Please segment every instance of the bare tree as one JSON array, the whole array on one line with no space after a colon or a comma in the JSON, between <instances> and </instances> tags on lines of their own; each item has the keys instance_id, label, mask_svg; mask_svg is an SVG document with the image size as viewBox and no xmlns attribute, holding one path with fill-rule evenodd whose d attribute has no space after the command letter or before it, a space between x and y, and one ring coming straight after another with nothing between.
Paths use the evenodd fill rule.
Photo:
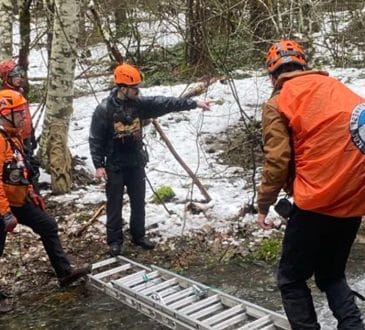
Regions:
<instances>
[{"instance_id":1,"label":"bare tree","mask_svg":"<svg viewBox=\"0 0 365 330\"><path fill-rule=\"evenodd\" d=\"M19 21L20 39L19 58L18 62L20 66L24 68L25 72L27 73L29 63L28 61L30 42L30 35L31 27L30 25L31 21L31 17L30 8L33 0L23 0L19 5ZM25 79L26 83L24 87L24 94L27 96L29 90L29 86L28 79Z\"/></svg>"},{"instance_id":2,"label":"bare tree","mask_svg":"<svg viewBox=\"0 0 365 330\"><path fill-rule=\"evenodd\" d=\"M207 21L209 17L209 11L207 8L207 0L187 0L187 10L186 17L187 21L186 28L186 53L187 63L194 66L199 66L201 71L209 71L213 68L213 64L207 48L208 43L207 39L208 35L206 27Z\"/></svg>"},{"instance_id":3,"label":"bare tree","mask_svg":"<svg viewBox=\"0 0 365 330\"><path fill-rule=\"evenodd\" d=\"M13 30L12 26L13 22L13 6L11 0L0 0L0 60L6 59L12 57L13 45Z\"/></svg>"}]
</instances>

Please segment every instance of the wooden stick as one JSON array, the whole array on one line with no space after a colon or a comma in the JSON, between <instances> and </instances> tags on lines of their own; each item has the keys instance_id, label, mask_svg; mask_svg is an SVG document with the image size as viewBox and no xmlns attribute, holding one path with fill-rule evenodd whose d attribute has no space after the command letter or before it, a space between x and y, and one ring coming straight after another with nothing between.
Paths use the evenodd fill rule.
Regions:
<instances>
[{"instance_id":1,"label":"wooden stick","mask_svg":"<svg viewBox=\"0 0 365 330\"><path fill-rule=\"evenodd\" d=\"M82 226L74 235L76 237L82 236L81 235L97 218L102 212L105 209L106 205L105 203L98 208L94 214L87 223Z\"/></svg>"},{"instance_id":2,"label":"wooden stick","mask_svg":"<svg viewBox=\"0 0 365 330\"><path fill-rule=\"evenodd\" d=\"M193 172L182 159L178 154L169 140L159 124L156 120L157 119L153 119L152 122L154 126L160 135L163 140L166 144L168 148L175 158L189 175L192 179L194 184L198 187L200 191L205 198L206 203L207 202L211 201L211 198L207 191L195 174Z\"/></svg>"}]
</instances>

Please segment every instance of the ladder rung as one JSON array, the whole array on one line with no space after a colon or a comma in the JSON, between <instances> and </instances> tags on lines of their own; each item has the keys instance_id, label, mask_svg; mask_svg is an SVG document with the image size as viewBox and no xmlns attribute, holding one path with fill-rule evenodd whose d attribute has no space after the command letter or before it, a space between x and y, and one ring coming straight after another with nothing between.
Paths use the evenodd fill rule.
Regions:
<instances>
[{"instance_id":1,"label":"ladder rung","mask_svg":"<svg viewBox=\"0 0 365 330\"><path fill-rule=\"evenodd\" d=\"M270 325L263 327L265 328L260 328L260 330L275 330L278 328L273 325L275 324L270 324Z\"/></svg>"},{"instance_id":2,"label":"ladder rung","mask_svg":"<svg viewBox=\"0 0 365 330\"><path fill-rule=\"evenodd\" d=\"M243 314L239 314L233 317L223 321L215 325L214 325L213 329L216 330L222 330L228 327L230 327L234 325L247 319L247 314L245 313L241 313Z\"/></svg>"},{"instance_id":3,"label":"ladder rung","mask_svg":"<svg viewBox=\"0 0 365 330\"><path fill-rule=\"evenodd\" d=\"M224 306L219 302L210 306L209 307L192 314L189 315L190 318L198 320L206 316L221 310L223 310Z\"/></svg>"},{"instance_id":4,"label":"ladder rung","mask_svg":"<svg viewBox=\"0 0 365 330\"><path fill-rule=\"evenodd\" d=\"M110 265L116 262L117 260L117 258L113 257L114 258L110 258L96 263L92 264L92 269L93 271L97 269L105 266Z\"/></svg>"},{"instance_id":5,"label":"ladder rung","mask_svg":"<svg viewBox=\"0 0 365 330\"><path fill-rule=\"evenodd\" d=\"M178 311L185 314L189 314L194 312L200 309L202 309L218 301L220 301L220 299L219 295L213 295L193 304L190 306L188 306Z\"/></svg>"},{"instance_id":6,"label":"ladder rung","mask_svg":"<svg viewBox=\"0 0 365 330\"><path fill-rule=\"evenodd\" d=\"M261 327L265 325L270 325L268 324L273 322L272 321L269 314L265 316L260 318L247 324L237 330L247 330L262 329Z\"/></svg>"},{"instance_id":7,"label":"ladder rung","mask_svg":"<svg viewBox=\"0 0 365 330\"><path fill-rule=\"evenodd\" d=\"M133 291L138 292L141 290L151 287L162 282L162 278L158 275L161 275L157 273L158 274L152 274L147 278L145 277L141 278L139 282L137 282L137 281L132 284L129 285L129 286Z\"/></svg>"},{"instance_id":8,"label":"ladder rung","mask_svg":"<svg viewBox=\"0 0 365 330\"><path fill-rule=\"evenodd\" d=\"M141 272L143 273L138 272L138 273L136 273L136 276L129 279L129 280L121 282L121 284L125 286L130 288L137 285L141 283L145 283L152 278L156 277L157 274L158 276L158 272L156 271L151 273L147 273L144 271ZM139 273L140 273L141 274L137 275Z\"/></svg>"},{"instance_id":9,"label":"ladder rung","mask_svg":"<svg viewBox=\"0 0 365 330\"><path fill-rule=\"evenodd\" d=\"M199 298L196 294L194 294L192 295L187 297L183 299L169 305L168 306L169 308L174 309L178 309L194 302L200 299Z\"/></svg>"},{"instance_id":10,"label":"ladder rung","mask_svg":"<svg viewBox=\"0 0 365 330\"><path fill-rule=\"evenodd\" d=\"M172 279L167 280L153 286L149 288L139 291L139 294L147 295L153 293L153 292L157 292L161 290L172 286L177 283L177 279L176 278L172 278Z\"/></svg>"},{"instance_id":11,"label":"ladder rung","mask_svg":"<svg viewBox=\"0 0 365 330\"><path fill-rule=\"evenodd\" d=\"M225 310L203 321L204 324L207 324L211 326L222 320L227 319L227 318L239 313L239 312L244 311L245 311L245 308L240 304Z\"/></svg>"},{"instance_id":12,"label":"ladder rung","mask_svg":"<svg viewBox=\"0 0 365 330\"><path fill-rule=\"evenodd\" d=\"M160 296L164 298L165 297L178 292L182 290L181 286L179 285L175 285L173 286L160 291L159 294Z\"/></svg>"},{"instance_id":13,"label":"ladder rung","mask_svg":"<svg viewBox=\"0 0 365 330\"><path fill-rule=\"evenodd\" d=\"M170 295L164 298L165 304L172 303L177 300L181 299L189 295L194 292L194 289L191 287L184 289L180 291Z\"/></svg>"},{"instance_id":14,"label":"ladder rung","mask_svg":"<svg viewBox=\"0 0 365 330\"><path fill-rule=\"evenodd\" d=\"M130 289L134 291L136 293L140 293L140 291L150 288L162 283L162 279L159 277L158 277L151 280L142 282L143 283L137 283L131 286L130 285Z\"/></svg>"},{"instance_id":15,"label":"ladder rung","mask_svg":"<svg viewBox=\"0 0 365 330\"><path fill-rule=\"evenodd\" d=\"M131 274L121 278L113 281L115 284L120 285L124 285L130 281L133 280L138 277L138 278L143 276L146 272L147 271L143 270L136 273Z\"/></svg>"},{"instance_id":16,"label":"ladder rung","mask_svg":"<svg viewBox=\"0 0 365 330\"><path fill-rule=\"evenodd\" d=\"M114 274L119 272L124 271L131 268L131 264L125 264L118 267L111 269L105 271L97 274L93 276L97 279L100 279Z\"/></svg>"}]
</instances>

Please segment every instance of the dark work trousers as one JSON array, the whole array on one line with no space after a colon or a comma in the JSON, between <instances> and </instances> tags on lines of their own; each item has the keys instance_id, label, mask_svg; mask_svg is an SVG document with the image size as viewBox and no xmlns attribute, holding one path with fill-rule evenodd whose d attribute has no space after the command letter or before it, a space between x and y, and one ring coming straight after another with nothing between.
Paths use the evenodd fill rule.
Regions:
<instances>
[{"instance_id":1,"label":"dark work trousers","mask_svg":"<svg viewBox=\"0 0 365 330\"><path fill-rule=\"evenodd\" d=\"M122 204L124 188L126 186L130 202L130 232L133 239L136 240L141 239L145 234L145 191L146 187L145 180L145 172L144 167L132 167L128 168L124 168L117 172L111 170L107 171L108 179L106 185L107 207L106 211L107 215L107 244L109 245L115 243L121 245L123 241L122 224Z\"/></svg>"},{"instance_id":2,"label":"dark work trousers","mask_svg":"<svg viewBox=\"0 0 365 330\"><path fill-rule=\"evenodd\" d=\"M61 245L58 233L58 227L56 221L44 211L30 202L26 202L26 204L21 207L11 207L12 212L17 219L18 223L29 227L37 234L39 235L51 263L56 273L57 277L63 277L71 273L71 267L69 262ZM4 232L4 225L2 221L0 221L0 257L3 253L6 237L6 232Z\"/></svg>"},{"instance_id":3,"label":"dark work trousers","mask_svg":"<svg viewBox=\"0 0 365 330\"><path fill-rule=\"evenodd\" d=\"M293 211L288 222L283 243L283 249L278 272L278 282L285 311L293 330L320 329L317 319L310 290L305 282L314 275L316 284L320 290L326 293L329 306L338 321L338 329L364 330L364 326L361 320L361 314L355 303L354 294L347 284L345 274L345 270L350 250L361 222L361 218L357 217L349 218L337 218L299 209L295 204Z\"/></svg>"}]
</instances>

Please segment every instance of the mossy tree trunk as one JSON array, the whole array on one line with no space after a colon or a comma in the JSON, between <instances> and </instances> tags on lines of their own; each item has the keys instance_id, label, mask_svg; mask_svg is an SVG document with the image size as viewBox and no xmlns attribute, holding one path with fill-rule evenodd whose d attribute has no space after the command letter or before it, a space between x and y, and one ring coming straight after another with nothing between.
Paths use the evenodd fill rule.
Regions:
<instances>
[{"instance_id":1,"label":"mossy tree trunk","mask_svg":"<svg viewBox=\"0 0 365 330\"><path fill-rule=\"evenodd\" d=\"M81 0L54 0L54 18L53 33L49 71L49 75L48 90L46 102L46 110L38 154L42 164L51 174L51 184L52 192L56 194L68 193L71 189L72 179L71 155L67 146L69 125L73 109L72 105L74 88L73 84L76 59L76 51L78 32L78 16Z\"/></svg>"}]
</instances>

